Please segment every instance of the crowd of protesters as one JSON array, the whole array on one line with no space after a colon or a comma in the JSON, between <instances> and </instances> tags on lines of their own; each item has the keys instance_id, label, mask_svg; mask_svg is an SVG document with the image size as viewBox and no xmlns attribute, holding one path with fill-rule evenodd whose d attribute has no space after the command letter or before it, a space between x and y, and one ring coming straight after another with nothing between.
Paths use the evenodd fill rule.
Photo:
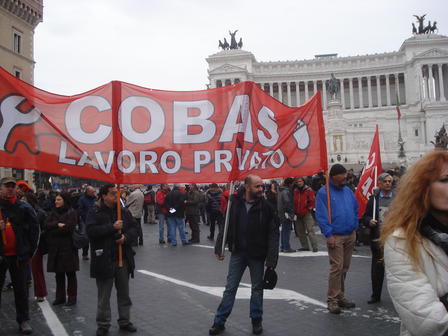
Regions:
<instances>
[{"instance_id":1,"label":"crowd of protesters","mask_svg":"<svg viewBox=\"0 0 448 336\"><path fill-rule=\"evenodd\" d=\"M123 186L118 192L114 184L105 184L98 189L84 185L81 194L52 191L35 193L26 182L7 177L0 180L0 200L2 241L0 247L0 285L3 290L13 289L19 330L23 335L32 333L28 310L28 288L32 282L36 300L41 303L48 295L45 278L45 273L55 273L56 291L52 305L77 305L77 273L79 266L78 248L82 251L82 260L91 262L90 276L95 279L98 291L97 335L106 335L111 325L110 297L113 283L117 290L119 328L129 332L137 331L130 319L129 276L133 277L135 247L144 245L142 225L158 225L158 234L153 240L159 244L181 245L199 244L201 239L200 229L206 230L206 238L213 243L216 239L215 253L220 261L224 258L221 249L224 242L237 251L244 251L245 258L233 251L230 263L240 265L237 272L229 268L228 283L209 334L216 335L224 332L224 324L231 311L239 281L246 266L251 269L254 303L250 308L254 334L262 333L261 286L264 263L272 271L276 266L279 253L319 252L317 229L321 231L326 241L330 265L327 299L329 313L339 314L341 310L355 307L355 303L346 298L344 283L355 246L363 243L370 246L372 255L371 274L372 293L368 304L380 303L385 271L384 259L391 260L390 273L397 274L398 253L405 253L394 231L387 229L385 238L381 236L388 210L396 195L400 178L404 172L398 168L379 174L378 186L370 198L363 216L358 216L358 206L354 193L360 177L340 164L334 164L329 172L329 185L326 185L324 172L311 176L288 177L282 180L276 179L264 184L253 174L240 185L236 183L232 194L229 184L221 185L214 183L209 185L185 184L135 185ZM420 234L447 252L448 241L434 237L436 233L447 233L447 205L424 199L425 208L408 223L391 219L394 226L409 234L419 235L417 222L424 218L425 231ZM445 187L448 162L445 153L438 158L427 159L427 164L438 163L427 184L439 182ZM414 312L406 304L399 309L404 325L416 325L421 319L412 320ZM410 274L412 266L419 266L426 257L405 242L411 257ZM448 282L425 283L420 279L423 286L437 286L437 298L448 293ZM393 280L392 297L394 302L400 302L401 289L398 276ZM259 240L255 246L267 245L256 253L257 257L249 257L254 239L240 239L250 235ZM437 322L426 329L439 332L430 335L448 335L441 322ZM80 248L74 242L75 231L88 238L88 242ZM433 308L428 313L437 313L443 323L448 323L447 311ZM230 215L227 241L223 242L225 217ZM120 198L121 220L117 216L117 194ZM291 235L297 237L298 248L292 248ZM331 212L327 201L327 187L331 195ZM438 207L440 211L428 216L430 210ZM236 204L228 210L229 199ZM259 199L263 200L259 209L255 205ZM10 273L10 282L6 281L6 271ZM446 296L442 306L448 308ZM389 255L384 255L384 242ZM400 205L405 207L407 203L402 199ZM124 266L117 267L119 258ZM411 295L408 288L405 293Z\"/></svg>"}]
</instances>

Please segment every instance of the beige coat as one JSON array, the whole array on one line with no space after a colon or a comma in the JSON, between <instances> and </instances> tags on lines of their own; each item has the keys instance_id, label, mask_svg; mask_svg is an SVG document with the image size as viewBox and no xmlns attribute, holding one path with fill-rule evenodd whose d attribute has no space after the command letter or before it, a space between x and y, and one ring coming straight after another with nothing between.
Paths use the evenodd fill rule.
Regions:
<instances>
[{"instance_id":1,"label":"beige coat","mask_svg":"<svg viewBox=\"0 0 448 336\"><path fill-rule=\"evenodd\" d=\"M405 248L405 239L402 231L398 230L387 239L384 250L385 265L388 289L396 310L401 318L401 336L441 336L448 332L448 311L441 302L438 298L448 293L448 256L442 249L427 239L423 240L419 250L422 263L423 271L417 271L413 268Z\"/></svg>"}]
</instances>

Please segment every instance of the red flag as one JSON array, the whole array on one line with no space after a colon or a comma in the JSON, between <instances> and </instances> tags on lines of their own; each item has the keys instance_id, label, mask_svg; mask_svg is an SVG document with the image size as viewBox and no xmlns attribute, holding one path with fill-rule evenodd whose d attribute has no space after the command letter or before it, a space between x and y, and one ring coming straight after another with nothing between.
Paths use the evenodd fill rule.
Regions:
<instances>
[{"instance_id":1,"label":"red flag","mask_svg":"<svg viewBox=\"0 0 448 336\"><path fill-rule=\"evenodd\" d=\"M373 139L369 156L363 170L355 193L355 197L357 198L359 206L359 219L363 216L369 198L372 193L373 189L376 185L376 180L378 175L382 174L382 166L380 153L379 136L378 126L377 124L375 134Z\"/></svg>"},{"instance_id":2,"label":"red flag","mask_svg":"<svg viewBox=\"0 0 448 336\"><path fill-rule=\"evenodd\" d=\"M61 96L38 89L16 78L0 67L0 165L8 167L34 169L69 176L97 179L121 184L138 183L150 184L184 182L225 182L244 179L248 174L256 174L264 178L311 175L325 169L327 165L327 158L321 101L319 92L303 105L296 108L288 107L271 97L252 82L245 82L210 90L182 92L153 90L122 82L115 81L79 95L71 96Z\"/></svg>"}]
</instances>

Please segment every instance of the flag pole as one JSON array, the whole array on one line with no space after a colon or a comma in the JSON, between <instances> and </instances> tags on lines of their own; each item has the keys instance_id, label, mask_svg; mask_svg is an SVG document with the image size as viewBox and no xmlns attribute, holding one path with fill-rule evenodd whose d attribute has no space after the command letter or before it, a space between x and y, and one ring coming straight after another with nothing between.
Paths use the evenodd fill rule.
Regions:
<instances>
[{"instance_id":1,"label":"flag pole","mask_svg":"<svg viewBox=\"0 0 448 336\"><path fill-rule=\"evenodd\" d=\"M327 207L329 224L332 224L331 211L331 203L330 188L329 177L329 173L328 168L326 172L325 171L326 183L326 187L327 203Z\"/></svg>"},{"instance_id":2,"label":"flag pole","mask_svg":"<svg viewBox=\"0 0 448 336\"><path fill-rule=\"evenodd\" d=\"M373 197L373 220L376 220L376 202L375 191L377 187L377 165L375 165L374 183L374 187L372 191Z\"/></svg>"},{"instance_id":3,"label":"flag pole","mask_svg":"<svg viewBox=\"0 0 448 336\"><path fill-rule=\"evenodd\" d=\"M234 191L234 183L235 182L231 181L230 186L229 196L228 203L226 211L225 222L223 236L222 246L221 250L221 254L224 255L225 248L227 236L227 232L229 223L229 217L231 202L231 196L233 195Z\"/></svg>"},{"instance_id":4,"label":"flag pole","mask_svg":"<svg viewBox=\"0 0 448 336\"><path fill-rule=\"evenodd\" d=\"M122 219L121 208L121 203L120 188L120 184L118 184L117 187L117 220L121 220ZM118 267L123 267L122 249L122 245L120 243L118 246ZM122 233L122 230L119 230L119 233Z\"/></svg>"}]
</instances>

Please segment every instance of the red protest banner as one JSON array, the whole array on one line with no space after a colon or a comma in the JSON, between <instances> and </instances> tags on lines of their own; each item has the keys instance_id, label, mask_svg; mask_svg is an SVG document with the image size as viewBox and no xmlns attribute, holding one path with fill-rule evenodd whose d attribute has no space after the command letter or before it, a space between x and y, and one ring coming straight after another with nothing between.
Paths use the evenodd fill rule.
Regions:
<instances>
[{"instance_id":1,"label":"red protest banner","mask_svg":"<svg viewBox=\"0 0 448 336\"><path fill-rule=\"evenodd\" d=\"M358 214L360 218L363 216L369 198L372 193L373 189L377 184L377 178L382 172L382 167L380 151L378 126L377 124L375 134L373 139L369 156L363 170L355 193L355 197L357 198L359 206L359 212Z\"/></svg>"},{"instance_id":2,"label":"red protest banner","mask_svg":"<svg viewBox=\"0 0 448 336\"><path fill-rule=\"evenodd\" d=\"M310 175L327 168L327 157L320 94L316 94L303 106L296 108L287 107L264 92L254 82L245 82L212 90L181 92L153 90L122 82L115 81L84 93L72 96L62 96L46 92L19 80L0 68L0 112L3 122L0 127L0 165L9 167L33 169L69 176L90 178L119 183L223 182L243 179L251 172L265 178Z\"/></svg>"}]
</instances>

